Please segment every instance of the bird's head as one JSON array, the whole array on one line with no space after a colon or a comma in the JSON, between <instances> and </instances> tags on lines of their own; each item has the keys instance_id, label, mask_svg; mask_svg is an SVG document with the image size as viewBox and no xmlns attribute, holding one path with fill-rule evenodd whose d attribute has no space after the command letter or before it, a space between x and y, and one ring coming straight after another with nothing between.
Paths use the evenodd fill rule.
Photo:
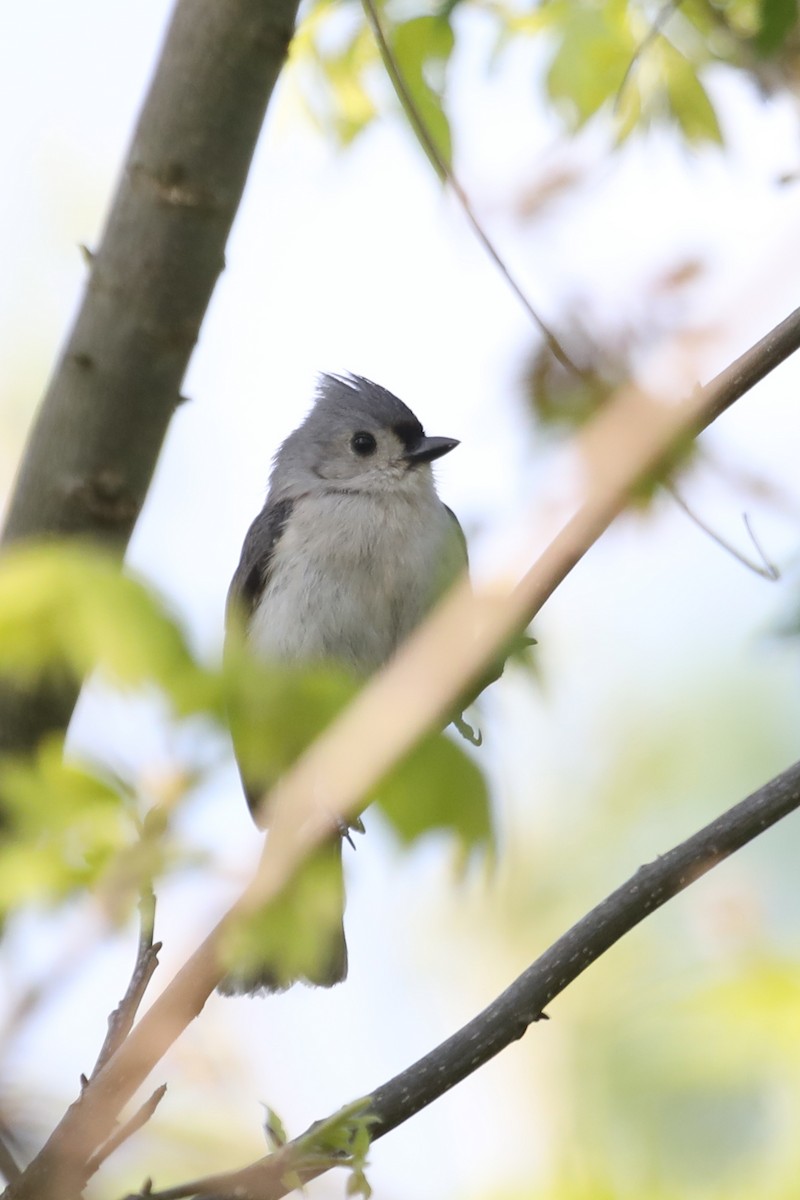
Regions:
<instances>
[{"instance_id":1,"label":"bird's head","mask_svg":"<svg viewBox=\"0 0 800 1200\"><path fill-rule=\"evenodd\" d=\"M279 494L296 495L305 491L334 490L349 492L413 491L422 486L432 487L430 463L459 445L457 439L426 436L422 425L409 408L389 391L361 376L322 375L315 403L305 420L284 442L276 455L272 477L272 488Z\"/></svg>"}]
</instances>

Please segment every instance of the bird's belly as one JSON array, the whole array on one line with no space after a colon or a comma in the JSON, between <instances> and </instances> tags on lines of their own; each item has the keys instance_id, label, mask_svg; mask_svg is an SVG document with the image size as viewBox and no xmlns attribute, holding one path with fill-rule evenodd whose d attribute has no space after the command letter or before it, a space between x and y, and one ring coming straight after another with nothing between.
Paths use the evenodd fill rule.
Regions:
<instances>
[{"instance_id":1,"label":"bird's belly","mask_svg":"<svg viewBox=\"0 0 800 1200\"><path fill-rule=\"evenodd\" d=\"M401 503L392 496L384 503L359 497L340 497L298 503L277 549L270 576L247 632L251 644L259 655L285 662L336 662L364 677L383 665L421 620L464 563L463 549L449 513L434 496L428 507Z\"/></svg>"},{"instance_id":2,"label":"bird's belly","mask_svg":"<svg viewBox=\"0 0 800 1200\"><path fill-rule=\"evenodd\" d=\"M261 657L287 662L337 662L361 675L367 675L383 664L421 618L426 608L418 581L397 571L396 565L372 561L345 570L325 568L325 564L303 564L296 560L284 570L275 572L250 623L248 640Z\"/></svg>"}]
</instances>

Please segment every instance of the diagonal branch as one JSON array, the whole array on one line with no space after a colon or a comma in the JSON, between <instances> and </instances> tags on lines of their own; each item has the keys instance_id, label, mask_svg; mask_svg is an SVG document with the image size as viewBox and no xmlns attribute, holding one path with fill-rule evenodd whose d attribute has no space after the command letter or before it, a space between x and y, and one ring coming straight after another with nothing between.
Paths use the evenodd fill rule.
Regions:
<instances>
[{"instance_id":1,"label":"diagonal branch","mask_svg":"<svg viewBox=\"0 0 800 1200\"><path fill-rule=\"evenodd\" d=\"M224 250L274 83L283 64L295 21L298 0L178 0L158 65L138 123L97 253L90 257L90 275L83 301L38 413L21 465L2 541L45 536L87 536L123 554L141 508L211 293L224 263ZM21 752L33 746L45 732L67 726L81 681L51 678L36 690L0 689L0 752Z\"/></svg>"},{"instance_id":2,"label":"diagonal branch","mask_svg":"<svg viewBox=\"0 0 800 1200\"><path fill-rule=\"evenodd\" d=\"M22 1177L8 1188L7 1200L62 1200L83 1186L87 1162L109 1136L121 1110L176 1039L200 1011L223 973L218 951L232 922L274 901L308 855L328 837L332 812L346 819L357 813L370 789L431 728L442 722L455 701L485 670L513 634L525 625L621 511L642 481L667 460L677 444L703 429L754 381L792 351L800 337L800 310L708 386L675 405L656 404L630 388L620 393L585 428L579 442L586 481L585 499L516 586L507 583L515 562L491 584L473 593L465 583L456 586L387 667L368 683L354 701L309 748L273 790L271 831L255 879L183 966L61 1121ZM318 803L323 779L326 804Z\"/></svg>"},{"instance_id":3,"label":"diagonal branch","mask_svg":"<svg viewBox=\"0 0 800 1200\"><path fill-rule=\"evenodd\" d=\"M409 1119L524 1035L531 1024L545 1017L544 1008L605 952L642 921L736 851L800 807L800 761L671 850L642 867L556 941L491 1004L446 1041L372 1093L367 1113L372 1120L373 1141ZM314 1127L275 1153L239 1170L148 1193L152 1200L186 1200L190 1197L239 1200L279 1200L301 1182L305 1183L337 1165L335 1161L303 1167Z\"/></svg>"}]
</instances>

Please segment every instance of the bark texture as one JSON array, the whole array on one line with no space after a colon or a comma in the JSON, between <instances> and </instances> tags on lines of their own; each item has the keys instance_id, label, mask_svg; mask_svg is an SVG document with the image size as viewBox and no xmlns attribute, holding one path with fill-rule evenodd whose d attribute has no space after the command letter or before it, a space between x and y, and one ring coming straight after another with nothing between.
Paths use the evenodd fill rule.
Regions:
<instances>
[{"instance_id":1,"label":"bark texture","mask_svg":"<svg viewBox=\"0 0 800 1200\"><path fill-rule=\"evenodd\" d=\"M224 248L243 190L266 107L286 55L296 19L297 0L178 0L157 68L145 100L98 249L91 258L85 295L35 420L20 469L2 539L5 546L23 539L82 536L123 554L140 511L215 282L224 264ZM67 726L81 681L54 677L34 690L4 689L0 693L0 753L29 749L46 731Z\"/></svg>"}]
</instances>

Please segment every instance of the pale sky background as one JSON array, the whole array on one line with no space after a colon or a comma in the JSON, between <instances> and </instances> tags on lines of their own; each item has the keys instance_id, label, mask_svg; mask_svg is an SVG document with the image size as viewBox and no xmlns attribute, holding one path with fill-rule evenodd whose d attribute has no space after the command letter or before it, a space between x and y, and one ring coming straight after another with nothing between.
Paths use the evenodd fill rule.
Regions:
<instances>
[{"instance_id":1,"label":"pale sky background","mask_svg":"<svg viewBox=\"0 0 800 1200\"><path fill-rule=\"evenodd\" d=\"M167 596L204 654L219 653L225 592L247 525L263 500L271 454L306 411L319 370L351 370L373 377L402 396L432 433L459 437L463 443L436 471L441 492L468 530L478 571L520 543L520 526L546 527L563 460L536 452L537 434L525 412L518 383L532 338L527 318L466 228L398 119L382 121L345 154L328 147L307 123L291 77L273 102L219 284L183 389L191 401L176 414L129 560ZM650 359L645 375L670 391L709 377L800 302L800 226L796 186L777 187L777 177L798 170L798 120L792 102L764 99L720 70L710 78L730 147L692 152L660 132L612 157L598 131L571 143L541 102L530 48L519 47L491 77L482 68L486 27L466 19L452 87L458 169L482 219L533 300L556 326L571 311L605 331L637 318L649 286L678 262L699 255L706 272L663 305L702 337ZM547 826L543 797L593 782L615 752L613 714L626 708L656 722L683 698L699 708L725 681L757 713L767 697L782 696L786 724L774 738L788 749L747 776L734 746L709 740L707 769L724 807L789 763L797 719L796 650L767 636L796 599L799 506L797 366L791 363L738 405L707 439L717 461L786 490L787 504L763 503L709 466L697 473L686 491L703 516L745 550L741 511L748 510L769 555L788 570L784 583L772 587L736 564L665 500L651 520L624 519L559 591L536 624L547 685L541 692L517 675L497 684L483 711L484 762L495 784L501 828ZM129 1151L143 1178L152 1168L153 1146L182 1120L203 1131L210 1155L192 1173L235 1165L261 1153L259 1100L271 1103L293 1133L406 1066L475 1013L544 947L533 926L525 953L490 970L458 922L449 848L436 841L402 858L374 818L352 862L347 916L352 977L332 993L300 990L263 1002L214 1000L154 1080L171 1087L151 1132ZM0 55L0 150L6 169L2 193L0 303L0 471L9 484L28 423L84 284L79 243L95 244L167 17L164 0L125 5L77 0L7 6ZM548 1028L528 1033L524 1076L516 1047L373 1150L371 1180L378 1196L425 1200L478 1195L493 1182L535 1179L547 1154L545 1135L501 1098L526 1087L536 1103L535 1055L548 1056ZM127 975L134 941L131 934L94 953L0 1064L5 1090L26 1097L57 1093L40 1117L46 1124L73 1096ZM184 818L194 843L213 857L215 868L169 883L160 896L159 935L166 942L157 986L163 986L245 877L259 850L229 758ZM81 702L74 743L134 773L170 765L183 752L152 711L94 694ZM13 928L2 949L9 995L84 936L84 910L53 921L26 919ZM586 172L582 186L527 227L514 213L517 194L565 165ZM627 871L668 845L631 846ZM225 1096L224 1118L210 1112L204 1088ZM342 1196L343 1181L331 1175L314 1194ZM611 871L595 900L621 880ZM178 1181L158 1168L157 1185Z\"/></svg>"}]
</instances>

